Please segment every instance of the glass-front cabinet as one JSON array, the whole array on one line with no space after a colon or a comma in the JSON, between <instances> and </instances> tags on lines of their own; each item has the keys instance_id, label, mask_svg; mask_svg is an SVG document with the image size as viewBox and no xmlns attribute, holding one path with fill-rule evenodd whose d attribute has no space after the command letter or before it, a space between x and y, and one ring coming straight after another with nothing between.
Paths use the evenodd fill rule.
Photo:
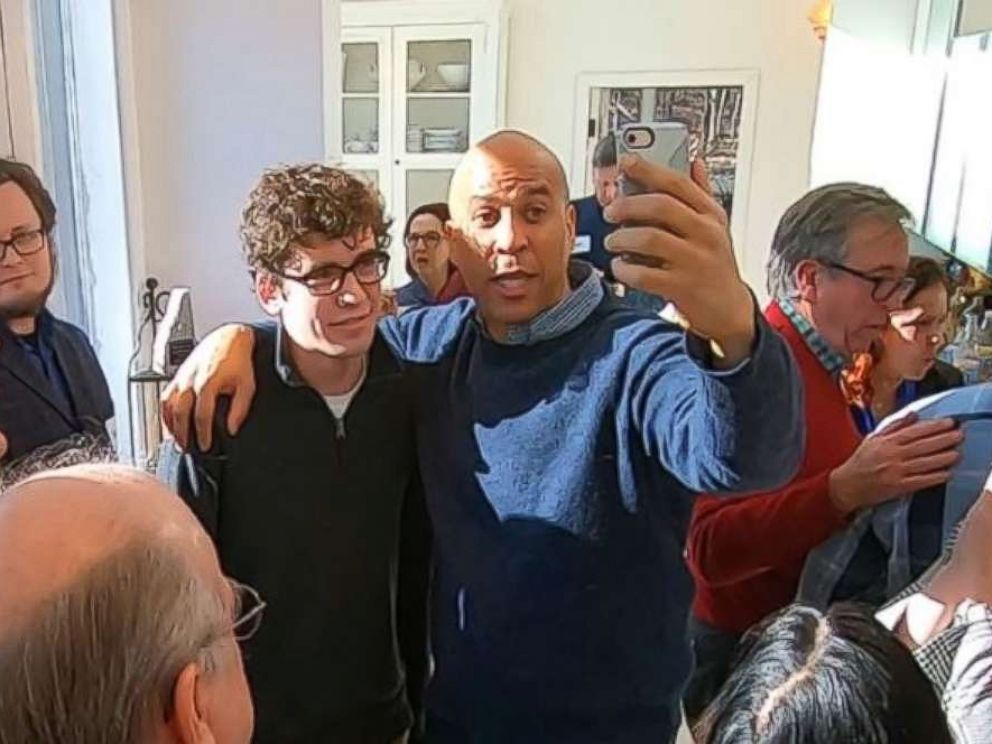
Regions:
<instances>
[{"instance_id":1,"label":"glass-front cabinet","mask_svg":"<svg viewBox=\"0 0 992 744\"><path fill-rule=\"evenodd\" d=\"M341 154L343 165L380 189L395 223L389 283L395 287L407 282L401 236L404 220L413 209L427 203L445 201L453 170L470 143L496 128L496 61L485 56L486 28L481 22L464 24L345 27L342 31L342 57Z\"/></svg>"}]
</instances>

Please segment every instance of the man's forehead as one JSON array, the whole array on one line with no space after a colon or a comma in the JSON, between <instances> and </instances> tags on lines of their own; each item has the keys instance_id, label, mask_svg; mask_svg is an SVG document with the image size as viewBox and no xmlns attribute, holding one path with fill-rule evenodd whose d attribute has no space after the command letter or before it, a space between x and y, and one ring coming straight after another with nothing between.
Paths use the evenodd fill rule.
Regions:
<instances>
[{"instance_id":1,"label":"man's forehead","mask_svg":"<svg viewBox=\"0 0 992 744\"><path fill-rule=\"evenodd\" d=\"M0 185L0 204L3 204L2 218L9 221L13 221L17 223L12 227L32 225L40 225L40 217L26 192L16 182L8 181Z\"/></svg>"},{"instance_id":2,"label":"man's forehead","mask_svg":"<svg viewBox=\"0 0 992 744\"><path fill-rule=\"evenodd\" d=\"M350 235L333 237L321 232L310 232L303 235L294 242L308 249L328 248L339 245L352 251L374 242L374 233L371 227L364 227Z\"/></svg>"},{"instance_id":3,"label":"man's forehead","mask_svg":"<svg viewBox=\"0 0 992 744\"><path fill-rule=\"evenodd\" d=\"M375 236L370 228L350 236L333 238L321 233L308 233L291 244L291 257L289 261L289 265L301 265L327 262L348 264L357 253L364 252L375 249Z\"/></svg>"},{"instance_id":4,"label":"man's forehead","mask_svg":"<svg viewBox=\"0 0 992 744\"><path fill-rule=\"evenodd\" d=\"M867 218L852 223L848 229L846 244L847 259L861 267L881 270L885 269L899 271L905 271L909 261L908 238L905 228L900 224Z\"/></svg>"},{"instance_id":5,"label":"man's forehead","mask_svg":"<svg viewBox=\"0 0 992 744\"><path fill-rule=\"evenodd\" d=\"M468 196L475 198L485 198L500 195L516 195L538 191L552 194L554 190L554 169L547 164L539 162L515 162L489 157L480 152L480 157L474 157L468 168Z\"/></svg>"}]
</instances>

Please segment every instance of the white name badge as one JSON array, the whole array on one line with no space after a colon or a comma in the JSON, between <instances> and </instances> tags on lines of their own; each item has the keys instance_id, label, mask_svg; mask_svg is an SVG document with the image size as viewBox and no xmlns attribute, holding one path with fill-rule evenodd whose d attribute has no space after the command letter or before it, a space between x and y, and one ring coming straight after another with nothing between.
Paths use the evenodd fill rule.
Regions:
<instances>
[{"instance_id":1,"label":"white name badge","mask_svg":"<svg viewBox=\"0 0 992 744\"><path fill-rule=\"evenodd\" d=\"M573 247L573 253L589 252L591 249L591 235L576 235Z\"/></svg>"}]
</instances>

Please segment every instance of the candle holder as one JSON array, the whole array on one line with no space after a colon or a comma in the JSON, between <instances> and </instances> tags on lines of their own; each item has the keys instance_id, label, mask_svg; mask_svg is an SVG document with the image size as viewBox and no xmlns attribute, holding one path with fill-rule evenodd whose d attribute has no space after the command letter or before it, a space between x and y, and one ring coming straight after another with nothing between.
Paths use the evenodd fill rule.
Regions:
<instances>
[{"instance_id":1,"label":"candle holder","mask_svg":"<svg viewBox=\"0 0 992 744\"><path fill-rule=\"evenodd\" d=\"M150 359L150 351L160 323L165 313L165 306L169 297L169 291L158 289L159 281L152 276L145 280L145 289L139 299L143 314L129 366L128 389L128 413L130 425L130 439L131 457L136 466L149 470L154 470L157 460L158 445L162 442L161 421L158 404L164 386L171 377L153 368L150 361L135 370L135 364L141 356L144 348L143 339L146 329L150 329L148 346ZM140 432L143 449L139 454L135 431ZM135 396L140 404L140 416L136 418L134 408Z\"/></svg>"}]
</instances>

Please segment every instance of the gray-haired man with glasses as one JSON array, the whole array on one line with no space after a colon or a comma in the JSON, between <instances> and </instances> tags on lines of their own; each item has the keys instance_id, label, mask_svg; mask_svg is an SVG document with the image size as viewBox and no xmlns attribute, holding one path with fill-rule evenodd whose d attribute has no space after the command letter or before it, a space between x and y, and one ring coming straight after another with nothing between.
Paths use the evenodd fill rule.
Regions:
<instances>
[{"instance_id":1,"label":"gray-haired man with glasses","mask_svg":"<svg viewBox=\"0 0 992 744\"><path fill-rule=\"evenodd\" d=\"M189 509L150 476L122 466L85 464L36 474L0 494L0 740L6 744L125 744L140 742L249 744L254 714L237 641L257 631L265 604L254 589L225 578L208 537Z\"/></svg>"},{"instance_id":2,"label":"gray-haired man with glasses","mask_svg":"<svg viewBox=\"0 0 992 744\"><path fill-rule=\"evenodd\" d=\"M236 437L228 435L225 419L238 403L222 403L216 415L214 445L181 458L173 451L170 477L216 543L225 571L257 587L268 602L265 627L246 645L246 666L257 710L256 744L326 742L386 744L402 739L413 728L426 675L426 606L429 535L414 441L413 400L398 363L375 328L381 310L381 283L388 267L388 226L378 194L345 171L320 165L287 166L265 172L250 196L241 221L242 243L260 304L277 322L277 333L255 347L254 368L257 392L245 425Z\"/></svg>"},{"instance_id":3,"label":"gray-haired man with glasses","mask_svg":"<svg viewBox=\"0 0 992 744\"><path fill-rule=\"evenodd\" d=\"M55 279L56 256L52 238L57 210L48 192L28 165L0 158L0 428L7 440L6 452L0 452L0 465L22 457L39 447L80 433L108 438L107 423L113 418L113 406L107 383L91 345L82 330L53 316L45 307Z\"/></svg>"},{"instance_id":4,"label":"gray-haired man with glasses","mask_svg":"<svg viewBox=\"0 0 992 744\"><path fill-rule=\"evenodd\" d=\"M880 189L855 183L836 183L812 190L787 209L775 232L768 267L769 292L774 299L764 313L769 322L785 339L797 361L805 390L806 448L800 472L787 486L733 501L706 495L696 501L686 550L696 583L692 630L696 667L684 700L689 719L697 717L722 684L738 638L759 620L794 601L805 559L821 543L844 530L858 513L913 492L946 482L962 438L951 420L905 421L902 425L862 441L839 383L839 374L855 355L870 350L914 285L906 276L909 260L905 223L911 218L904 206Z\"/></svg>"}]
</instances>

